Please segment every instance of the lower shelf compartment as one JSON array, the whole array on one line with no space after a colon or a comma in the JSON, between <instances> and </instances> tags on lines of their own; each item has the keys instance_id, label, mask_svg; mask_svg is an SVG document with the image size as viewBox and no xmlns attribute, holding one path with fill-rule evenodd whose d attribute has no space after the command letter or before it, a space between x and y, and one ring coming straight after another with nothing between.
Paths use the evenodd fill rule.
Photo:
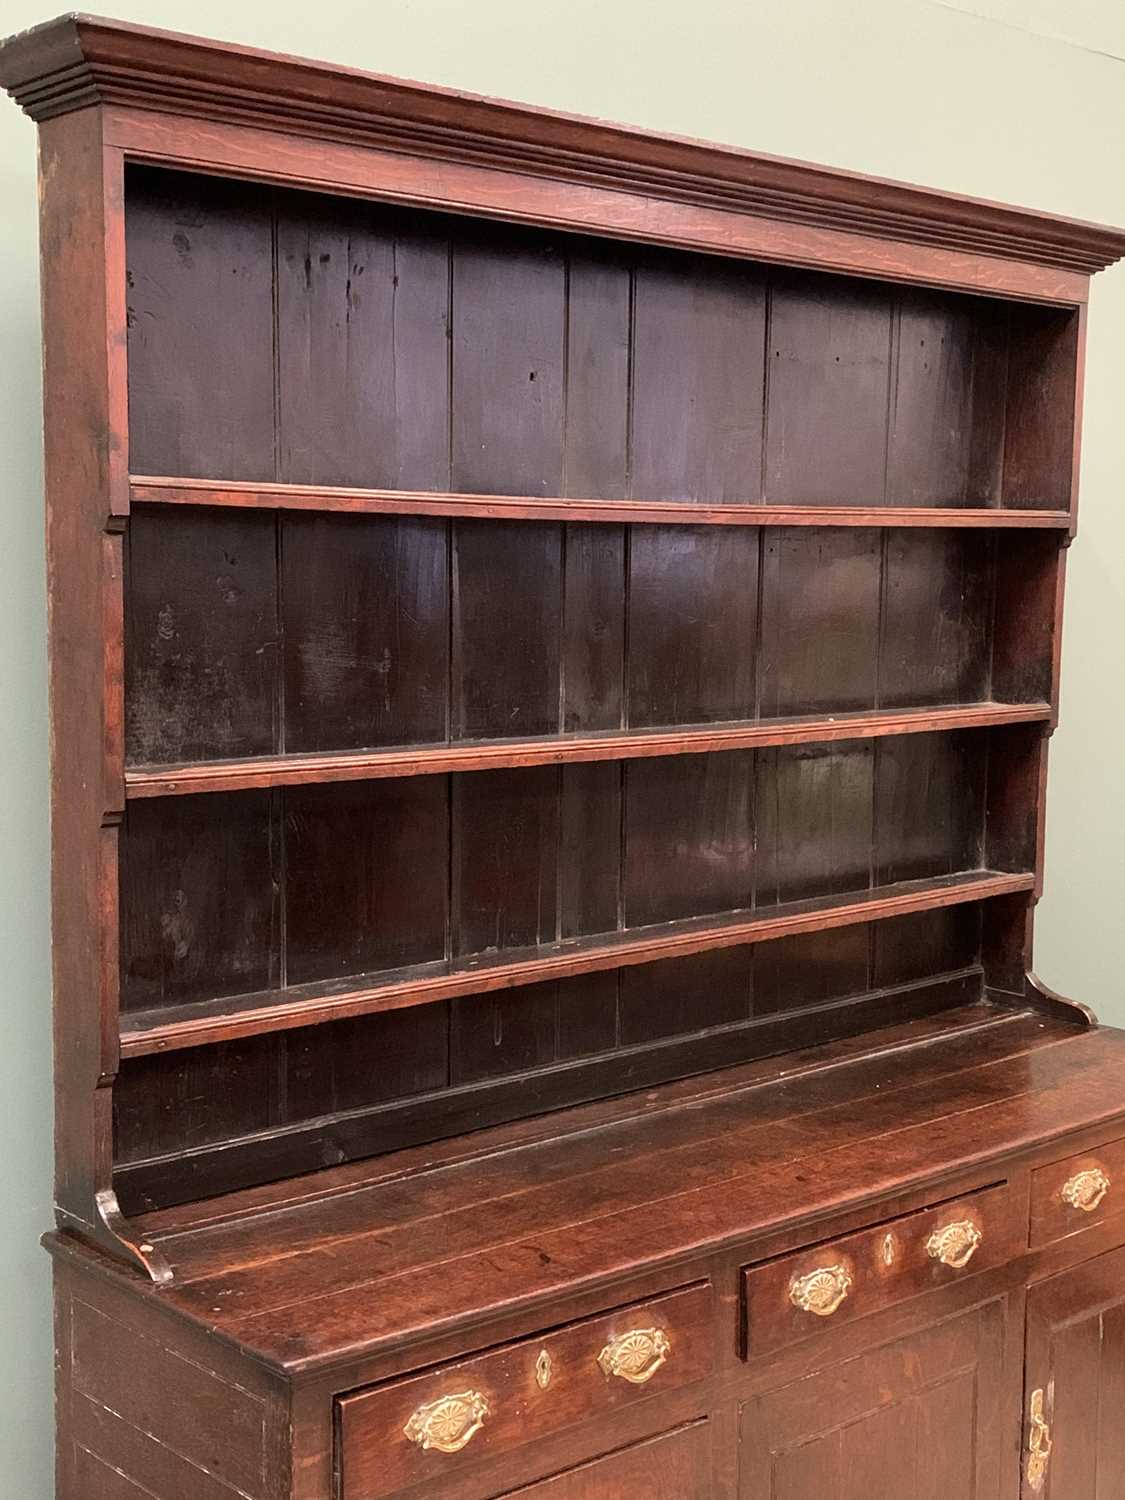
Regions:
<instances>
[{"instance_id":1,"label":"lower shelf compartment","mask_svg":"<svg viewBox=\"0 0 1125 1500\"><path fill-rule=\"evenodd\" d=\"M557 1063L386 1100L377 1097L365 1105L212 1140L185 1150L168 1139L163 1153L120 1164L114 1182L125 1212L138 1212L242 1189L332 1163L351 1161L546 1115L550 1111L586 1105L790 1052L795 1048L826 1045L898 1023L970 1009L980 999L983 981L980 966L971 965L960 971L720 1026ZM158 1099L177 1089L175 1077L149 1076L145 1082ZM141 1069L169 1069L188 1053L137 1060ZM118 1109L127 1112L132 1072L118 1082ZM207 1094L206 1080L196 1076L190 1091ZM329 1051L321 1072L333 1067Z\"/></svg>"},{"instance_id":2,"label":"lower shelf compartment","mask_svg":"<svg viewBox=\"0 0 1125 1500\"><path fill-rule=\"evenodd\" d=\"M425 964L376 976L366 983L354 978L217 1000L133 1012L121 1017L121 1056L125 1058L228 1041L232 1039L619 968L872 921L1034 889L1034 874L984 869L882 886L860 893L824 897L634 929L626 933L474 958L462 963Z\"/></svg>"}]
</instances>

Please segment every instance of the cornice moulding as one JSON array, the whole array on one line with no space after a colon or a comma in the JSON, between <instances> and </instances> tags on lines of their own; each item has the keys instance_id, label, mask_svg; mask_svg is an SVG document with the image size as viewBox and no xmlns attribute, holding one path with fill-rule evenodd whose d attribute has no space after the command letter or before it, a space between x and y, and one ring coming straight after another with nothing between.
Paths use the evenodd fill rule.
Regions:
<instances>
[{"instance_id":1,"label":"cornice moulding","mask_svg":"<svg viewBox=\"0 0 1125 1500\"><path fill-rule=\"evenodd\" d=\"M955 250L1091 274L1125 256L1125 231L709 143L655 133L322 63L81 15L72 14L0 43L0 83L36 122L90 106L112 105L285 131L308 137L379 147L430 159L453 160L712 207L763 218Z\"/></svg>"}]
</instances>

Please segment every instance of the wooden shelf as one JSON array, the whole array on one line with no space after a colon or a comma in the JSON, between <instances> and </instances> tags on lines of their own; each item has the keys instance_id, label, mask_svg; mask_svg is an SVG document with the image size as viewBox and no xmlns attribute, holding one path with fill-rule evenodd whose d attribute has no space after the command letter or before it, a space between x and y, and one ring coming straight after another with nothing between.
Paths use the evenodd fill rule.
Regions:
<instances>
[{"instance_id":1,"label":"wooden shelf","mask_svg":"<svg viewBox=\"0 0 1125 1500\"><path fill-rule=\"evenodd\" d=\"M819 898L668 923L532 949L473 956L463 961L423 964L370 977L366 983L356 977L255 994L137 1012L121 1016L120 1039L123 1058L222 1042L242 1037L570 977L581 974L681 957L697 952L771 940L800 933L873 921L1034 889L1034 874L978 870L883 886L865 892Z\"/></svg>"},{"instance_id":2,"label":"wooden shelf","mask_svg":"<svg viewBox=\"0 0 1125 1500\"><path fill-rule=\"evenodd\" d=\"M127 800L157 797L484 770L707 753L729 750L991 727L1050 720L1052 710L1046 702L1013 704L983 702L938 708L894 710L716 724L683 729L647 729L591 734L390 748L360 751L286 755L131 768L124 773Z\"/></svg>"},{"instance_id":3,"label":"wooden shelf","mask_svg":"<svg viewBox=\"0 0 1125 1500\"><path fill-rule=\"evenodd\" d=\"M384 1156L414 1142L421 1131L437 1150L452 1137L520 1119L530 1135L527 1117L585 1105L600 1113L600 1101L625 1092L644 1114L650 1090L691 1077L704 1095L715 1089L715 1071L756 1066L763 1081L772 1076L769 1058L780 1075L790 1072L793 1052L814 1046L821 1057L830 1049L846 1049L846 1040L890 1027L916 1038L938 1016L942 1034L997 1021L997 1009L982 1002L983 974L979 964L961 970L790 1011L764 1014L686 1034L673 1035L536 1067L532 1075L510 1074L458 1083L392 1100L377 1100L336 1115L329 1123L321 1116L247 1134L233 1148L228 1141L201 1145L185 1155L159 1155L118 1165L113 1185L129 1208L196 1199L201 1179L217 1191L231 1192L269 1180L279 1159L311 1173L323 1165L330 1140L333 1160Z\"/></svg>"},{"instance_id":4,"label":"wooden shelf","mask_svg":"<svg viewBox=\"0 0 1125 1500\"><path fill-rule=\"evenodd\" d=\"M447 516L473 518L580 522L766 526L976 528L1069 530L1072 520L1068 511L1048 508L1005 508L785 505L745 503L719 504L640 500L629 501L342 488L252 482L132 476L131 501L140 503L375 514Z\"/></svg>"}]
</instances>

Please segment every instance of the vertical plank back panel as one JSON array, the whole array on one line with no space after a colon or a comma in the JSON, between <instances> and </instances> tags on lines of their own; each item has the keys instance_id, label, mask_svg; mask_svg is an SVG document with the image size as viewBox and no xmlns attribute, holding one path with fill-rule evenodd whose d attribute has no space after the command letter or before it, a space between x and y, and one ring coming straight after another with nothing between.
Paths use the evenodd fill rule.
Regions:
<instances>
[{"instance_id":1,"label":"vertical plank back panel","mask_svg":"<svg viewBox=\"0 0 1125 1500\"><path fill-rule=\"evenodd\" d=\"M887 482L888 498L898 505L964 505L979 499L971 491L974 356L978 322L972 302L905 290L898 297L895 336L896 362L892 397Z\"/></svg>"},{"instance_id":2,"label":"vertical plank back panel","mask_svg":"<svg viewBox=\"0 0 1125 1500\"><path fill-rule=\"evenodd\" d=\"M841 712L874 708L879 654L879 623L882 540L875 531L809 528L769 528L762 536L762 592L760 666L760 710L762 717Z\"/></svg>"},{"instance_id":3,"label":"vertical plank back panel","mask_svg":"<svg viewBox=\"0 0 1125 1500\"><path fill-rule=\"evenodd\" d=\"M550 239L504 232L456 244L453 253L452 487L457 491L558 496L563 487L566 321L566 258Z\"/></svg>"},{"instance_id":4,"label":"vertical plank back panel","mask_svg":"<svg viewBox=\"0 0 1125 1500\"><path fill-rule=\"evenodd\" d=\"M800 746L759 752L756 769L757 867L756 888L758 904L804 899L809 896L863 890L872 883L872 841L875 751L871 743L849 741L827 746Z\"/></svg>"},{"instance_id":5,"label":"vertical plank back panel","mask_svg":"<svg viewBox=\"0 0 1125 1500\"><path fill-rule=\"evenodd\" d=\"M566 326L565 448L564 459L565 493L578 498L624 499L628 493L630 393L631 389L633 276L627 252L588 248L572 243L568 256Z\"/></svg>"},{"instance_id":6,"label":"vertical plank back panel","mask_svg":"<svg viewBox=\"0 0 1125 1500\"><path fill-rule=\"evenodd\" d=\"M614 931L619 925L621 897L621 870L622 766L615 762L598 762L562 767L559 792L558 897L559 911L558 936L562 939Z\"/></svg>"},{"instance_id":7,"label":"vertical plank back panel","mask_svg":"<svg viewBox=\"0 0 1125 1500\"><path fill-rule=\"evenodd\" d=\"M872 930L873 982L879 988L921 980L931 974L955 971L980 962L982 907L972 904L935 911L912 914L875 925Z\"/></svg>"},{"instance_id":8,"label":"vertical plank back panel","mask_svg":"<svg viewBox=\"0 0 1125 1500\"><path fill-rule=\"evenodd\" d=\"M559 773L553 766L455 777L453 799L453 888L455 892L453 953L463 955L553 942L557 934L558 917Z\"/></svg>"},{"instance_id":9,"label":"vertical plank back panel","mask_svg":"<svg viewBox=\"0 0 1125 1500\"><path fill-rule=\"evenodd\" d=\"M279 982L281 972L278 829L270 792L179 798L174 805L134 804L124 826L121 891L121 1005L123 1010L265 989Z\"/></svg>"},{"instance_id":10,"label":"vertical plank back panel","mask_svg":"<svg viewBox=\"0 0 1125 1500\"><path fill-rule=\"evenodd\" d=\"M454 738L493 738L548 734L558 730L560 709L559 669L561 645L562 527L550 524L473 521L456 524L453 545L452 613L453 690L452 729Z\"/></svg>"},{"instance_id":11,"label":"vertical plank back panel","mask_svg":"<svg viewBox=\"0 0 1125 1500\"><path fill-rule=\"evenodd\" d=\"M449 682L449 522L423 518L360 518L293 514L282 517L280 578L284 637L284 745L290 753L440 741L448 738Z\"/></svg>"},{"instance_id":12,"label":"vertical plank back panel","mask_svg":"<svg viewBox=\"0 0 1125 1500\"><path fill-rule=\"evenodd\" d=\"M438 222L416 230L398 214L360 204L307 196L278 212L276 292L278 315L277 388L280 479L290 483L440 489L449 483L449 245Z\"/></svg>"},{"instance_id":13,"label":"vertical plank back panel","mask_svg":"<svg viewBox=\"0 0 1125 1500\"><path fill-rule=\"evenodd\" d=\"M277 1115L277 1125L328 1117L445 1088L449 1080L449 1014L444 1003L345 1021L335 1025L304 1028L277 1039L284 1046L283 1089Z\"/></svg>"},{"instance_id":14,"label":"vertical plank back panel","mask_svg":"<svg viewBox=\"0 0 1125 1500\"><path fill-rule=\"evenodd\" d=\"M767 355L768 400L765 475L765 499L778 503L837 504L879 504L885 502L887 458L892 309L886 294L859 283L837 283L825 278L778 277L773 285Z\"/></svg>"},{"instance_id":15,"label":"vertical plank back panel","mask_svg":"<svg viewBox=\"0 0 1125 1500\"><path fill-rule=\"evenodd\" d=\"M715 755L658 758L631 762L626 766L624 834L624 914L627 927L667 921L695 914L750 907L752 901L754 849L753 812L753 755L749 752L730 752Z\"/></svg>"},{"instance_id":16,"label":"vertical plank back panel","mask_svg":"<svg viewBox=\"0 0 1125 1500\"><path fill-rule=\"evenodd\" d=\"M621 1040L625 1046L687 1034L701 1029L701 1019L709 1026L730 1025L748 1018L752 1008L752 949L733 948L625 969L621 975Z\"/></svg>"},{"instance_id":17,"label":"vertical plank back panel","mask_svg":"<svg viewBox=\"0 0 1125 1500\"><path fill-rule=\"evenodd\" d=\"M983 862L984 812L987 736L956 733L905 736L881 740L876 748L875 804L875 862L877 883L926 878L979 867Z\"/></svg>"},{"instance_id":18,"label":"vertical plank back panel","mask_svg":"<svg viewBox=\"0 0 1125 1500\"><path fill-rule=\"evenodd\" d=\"M632 494L638 498L723 502L755 500L759 493L761 464L763 351L765 297L762 278L750 269L691 258L653 254L639 259L635 289L635 339L632 408Z\"/></svg>"},{"instance_id":19,"label":"vertical plank back panel","mask_svg":"<svg viewBox=\"0 0 1125 1500\"><path fill-rule=\"evenodd\" d=\"M862 924L854 926L786 938L756 946L753 956L754 971L753 1011L756 1016L790 1013L805 1006L817 1006L851 995L859 995L871 986L871 963L872 929Z\"/></svg>"},{"instance_id":20,"label":"vertical plank back panel","mask_svg":"<svg viewBox=\"0 0 1125 1500\"><path fill-rule=\"evenodd\" d=\"M629 651L628 721L636 727L750 718L754 716L755 635L757 627L758 533L750 529L641 526L631 528L628 587L628 629Z\"/></svg>"},{"instance_id":21,"label":"vertical plank back panel","mask_svg":"<svg viewBox=\"0 0 1125 1500\"><path fill-rule=\"evenodd\" d=\"M891 531L885 539L884 607L879 657L879 705L885 708L927 703L944 704L979 701L989 697L993 608L993 550L990 537L974 532L915 530Z\"/></svg>"},{"instance_id":22,"label":"vertical plank back panel","mask_svg":"<svg viewBox=\"0 0 1125 1500\"><path fill-rule=\"evenodd\" d=\"M447 907L448 790L444 777L422 778L289 788L284 797L284 875L286 976L293 984L441 959L446 951Z\"/></svg>"},{"instance_id":23,"label":"vertical plank back panel","mask_svg":"<svg viewBox=\"0 0 1125 1500\"><path fill-rule=\"evenodd\" d=\"M562 682L562 731L568 733L618 728L623 726L625 707L626 608L629 549L634 527L574 523L565 526L564 591L561 656Z\"/></svg>"},{"instance_id":24,"label":"vertical plank back panel","mask_svg":"<svg viewBox=\"0 0 1125 1500\"><path fill-rule=\"evenodd\" d=\"M125 747L128 761L159 762L268 754L280 748L280 707L278 691L279 634L275 518L267 513L222 515L189 508L172 516L141 510L130 521L126 554Z\"/></svg>"},{"instance_id":25,"label":"vertical plank back panel","mask_svg":"<svg viewBox=\"0 0 1125 1500\"><path fill-rule=\"evenodd\" d=\"M273 227L273 203L271 191L231 182L135 169L130 172L127 229L130 414L130 461L133 472L255 479L275 478Z\"/></svg>"}]
</instances>

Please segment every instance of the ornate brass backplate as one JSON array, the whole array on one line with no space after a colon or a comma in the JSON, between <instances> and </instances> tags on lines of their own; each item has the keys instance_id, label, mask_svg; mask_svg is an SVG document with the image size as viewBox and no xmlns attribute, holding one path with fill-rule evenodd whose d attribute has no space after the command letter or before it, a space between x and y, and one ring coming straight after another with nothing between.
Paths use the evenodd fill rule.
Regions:
<instances>
[{"instance_id":1,"label":"ornate brass backplate","mask_svg":"<svg viewBox=\"0 0 1125 1500\"><path fill-rule=\"evenodd\" d=\"M1099 1167L1094 1167L1079 1172L1068 1180L1062 1190L1062 1197L1068 1205L1083 1212L1093 1212L1102 1203L1108 1192L1111 1185L1107 1174Z\"/></svg>"},{"instance_id":2,"label":"ornate brass backplate","mask_svg":"<svg viewBox=\"0 0 1125 1500\"><path fill-rule=\"evenodd\" d=\"M479 1391L470 1391L446 1395L433 1402L419 1407L411 1416L404 1428L405 1436L425 1451L435 1449L444 1453L456 1453L465 1447L480 1430L489 1412L488 1401Z\"/></svg>"},{"instance_id":3,"label":"ornate brass backplate","mask_svg":"<svg viewBox=\"0 0 1125 1500\"><path fill-rule=\"evenodd\" d=\"M671 1343L665 1331L659 1328L631 1330L610 1341L599 1354L597 1361L606 1377L617 1377L633 1384L643 1384L649 1381L666 1362L671 1351Z\"/></svg>"},{"instance_id":4,"label":"ornate brass backplate","mask_svg":"<svg viewBox=\"0 0 1125 1500\"><path fill-rule=\"evenodd\" d=\"M962 1269L967 1266L983 1240L983 1234L979 1227L970 1220L952 1222L936 1230L927 1241L927 1252L930 1257L953 1269Z\"/></svg>"},{"instance_id":5,"label":"ornate brass backplate","mask_svg":"<svg viewBox=\"0 0 1125 1500\"><path fill-rule=\"evenodd\" d=\"M808 1274L795 1278L790 1285L790 1301L803 1311L825 1318L835 1313L848 1295L852 1285L852 1276L845 1266L837 1264L830 1266L818 1268Z\"/></svg>"}]
</instances>

